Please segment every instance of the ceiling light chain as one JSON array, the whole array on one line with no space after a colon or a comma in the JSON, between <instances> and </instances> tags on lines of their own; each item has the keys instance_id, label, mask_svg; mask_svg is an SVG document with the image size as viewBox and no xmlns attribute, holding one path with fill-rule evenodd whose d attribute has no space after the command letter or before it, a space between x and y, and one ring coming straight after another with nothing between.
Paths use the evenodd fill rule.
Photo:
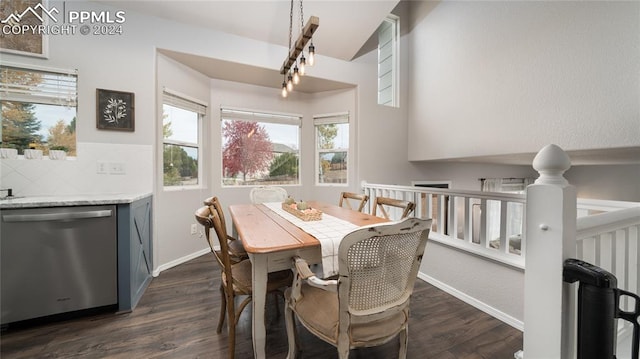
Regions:
<instances>
[{"instance_id":1,"label":"ceiling light chain","mask_svg":"<svg viewBox=\"0 0 640 359\"><path fill-rule=\"evenodd\" d=\"M314 61L315 49L313 45L312 38L313 34L319 25L319 19L315 16L311 16L305 27L304 23L303 0L300 0L300 34L296 42L292 45L293 9L295 0L291 0L289 32L289 43L288 52L280 72L284 77L282 92L282 97L287 97L288 92L291 92L294 84L298 84L301 76L305 75L307 65L312 66ZM304 55L304 49L309 41L311 41L309 48L309 59L307 60ZM298 55L301 58L298 60Z\"/></svg>"}]
</instances>

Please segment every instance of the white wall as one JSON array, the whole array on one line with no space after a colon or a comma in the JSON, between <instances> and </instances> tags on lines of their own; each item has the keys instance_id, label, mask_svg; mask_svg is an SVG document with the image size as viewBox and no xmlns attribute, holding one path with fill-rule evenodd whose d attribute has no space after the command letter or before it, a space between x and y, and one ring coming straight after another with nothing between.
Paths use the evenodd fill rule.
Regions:
<instances>
[{"instance_id":1,"label":"white wall","mask_svg":"<svg viewBox=\"0 0 640 359\"><path fill-rule=\"evenodd\" d=\"M640 79L637 75L640 71L640 2L521 2L517 1L477 2L444 1L440 2L412 2L412 31L410 35L410 72L412 76L409 93L409 160L428 160L503 154L535 153L547 144L554 143L566 150L599 149L640 145Z\"/></svg>"},{"instance_id":2,"label":"white wall","mask_svg":"<svg viewBox=\"0 0 640 359\"><path fill-rule=\"evenodd\" d=\"M2 160L2 187L12 187L16 195L22 196L137 192L148 193L153 191L153 156L155 107L149 105L154 102L155 86L154 75L153 46L136 46L145 41L145 36L137 30L138 20L135 15L129 15L123 36L74 35L49 35L49 59L5 54L1 54L3 63L33 65L59 69L78 69L78 98L76 132L77 136L78 155L76 160L58 161L36 160ZM96 88L135 92L135 132L96 130ZM97 161L117 162L124 164L126 173L122 175L97 174ZM82 2L66 2L67 9L82 9L86 4ZM49 6L62 10L62 2L50 1ZM104 7L92 1L90 8L98 11Z\"/></svg>"}]
</instances>

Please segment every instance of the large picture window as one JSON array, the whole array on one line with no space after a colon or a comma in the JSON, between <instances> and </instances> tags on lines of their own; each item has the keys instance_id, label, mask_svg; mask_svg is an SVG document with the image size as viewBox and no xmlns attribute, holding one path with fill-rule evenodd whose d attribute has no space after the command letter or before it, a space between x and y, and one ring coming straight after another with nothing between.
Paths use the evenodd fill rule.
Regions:
<instances>
[{"instance_id":1,"label":"large picture window","mask_svg":"<svg viewBox=\"0 0 640 359\"><path fill-rule=\"evenodd\" d=\"M270 185L295 185L300 183L300 130L302 117L298 115L270 113L247 110L227 108L221 108L222 142L222 185L227 186Z\"/></svg>"},{"instance_id":2,"label":"large picture window","mask_svg":"<svg viewBox=\"0 0 640 359\"><path fill-rule=\"evenodd\" d=\"M349 113L340 113L338 114L314 115L314 121L316 136L316 172L317 184L348 184L348 169L349 135Z\"/></svg>"},{"instance_id":3,"label":"large picture window","mask_svg":"<svg viewBox=\"0 0 640 359\"><path fill-rule=\"evenodd\" d=\"M0 70L0 90L2 94L1 107L1 147L17 149L19 155L24 154L24 150L30 149L41 150L46 156L50 150L63 150L72 156L76 156L76 119L77 97L77 75L75 70L66 71L41 68L23 68L16 66L1 65Z\"/></svg>"},{"instance_id":4,"label":"large picture window","mask_svg":"<svg viewBox=\"0 0 640 359\"><path fill-rule=\"evenodd\" d=\"M206 113L206 106L177 94L165 91L163 95L163 181L165 187L188 186L196 186L200 183L199 176L200 170L199 157L201 144L200 133L202 119Z\"/></svg>"}]
</instances>

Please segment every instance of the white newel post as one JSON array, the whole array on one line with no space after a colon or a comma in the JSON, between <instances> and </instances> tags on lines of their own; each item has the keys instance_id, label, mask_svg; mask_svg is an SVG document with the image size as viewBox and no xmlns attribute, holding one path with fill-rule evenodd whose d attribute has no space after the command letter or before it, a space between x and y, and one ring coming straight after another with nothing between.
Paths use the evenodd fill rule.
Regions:
<instances>
[{"instance_id":1,"label":"white newel post","mask_svg":"<svg viewBox=\"0 0 640 359\"><path fill-rule=\"evenodd\" d=\"M524 358L529 359L545 359L556 358L569 359L575 357L575 348L573 344L573 326L564 323L572 323L573 316L570 312L568 303L571 297L569 284L563 283L563 263L566 258L575 258L576 250L576 191L562 175L571 167L569 156L558 146L551 144L540 150L533 162L533 168L539 172L540 176L526 191L526 253L524 313Z\"/></svg>"}]
</instances>

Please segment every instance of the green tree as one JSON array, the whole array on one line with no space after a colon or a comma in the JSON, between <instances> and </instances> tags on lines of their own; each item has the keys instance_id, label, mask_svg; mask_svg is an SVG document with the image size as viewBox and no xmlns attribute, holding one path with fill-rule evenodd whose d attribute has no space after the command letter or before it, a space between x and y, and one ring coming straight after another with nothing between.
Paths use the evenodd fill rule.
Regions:
<instances>
[{"instance_id":1,"label":"green tree","mask_svg":"<svg viewBox=\"0 0 640 359\"><path fill-rule=\"evenodd\" d=\"M76 137L75 132L70 132L70 126L65 124L64 120L59 120L56 124L49 129L49 135L47 141L49 149L64 149L70 155L75 155L75 151Z\"/></svg>"},{"instance_id":2,"label":"green tree","mask_svg":"<svg viewBox=\"0 0 640 359\"><path fill-rule=\"evenodd\" d=\"M299 163L297 154L292 153L284 153L279 156L272 162L270 166L269 173L270 177L283 176L297 177L298 171L298 167Z\"/></svg>"},{"instance_id":3,"label":"green tree","mask_svg":"<svg viewBox=\"0 0 640 359\"><path fill-rule=\"evenodd\" d=\"M1 103L2 135L2 142L3 146L12 146L20 151L30 148L30 144L38 144L42 142L42 139L38 132L41 128L41 123L35 116L35 104L13 101L3 101ZM43 80L43 76L39 73L32 71L26 71L10 68L3 68L0 74L0 82L22 87L27 88L39 85Z\"/></svg>"},{"instance_id":4,"label":"green tree","mask_svg":"<svg viewBox=\"0 0 640 359\"><path fill-rule=\"evenodd\" d=\"M30 148L30 144L42 142L42 137L38 133L41 127L41 122L35 117L34 104L11 101L2 101L1 109L2 117L2 141L3 145L11 145L20 151Z\"/></svg>"},{"instance_id":5,"label":"green tree","mask_svg":"<svg viewBox=\"0 0 640 359\"><path fill-rule=\"evenodd\" d=\"M319 149L329 149L334 148L334 143L333 141L337 135L338 129L336 124L326 124L317 126L318 133Z\"/></svg>"}]
</instances>

